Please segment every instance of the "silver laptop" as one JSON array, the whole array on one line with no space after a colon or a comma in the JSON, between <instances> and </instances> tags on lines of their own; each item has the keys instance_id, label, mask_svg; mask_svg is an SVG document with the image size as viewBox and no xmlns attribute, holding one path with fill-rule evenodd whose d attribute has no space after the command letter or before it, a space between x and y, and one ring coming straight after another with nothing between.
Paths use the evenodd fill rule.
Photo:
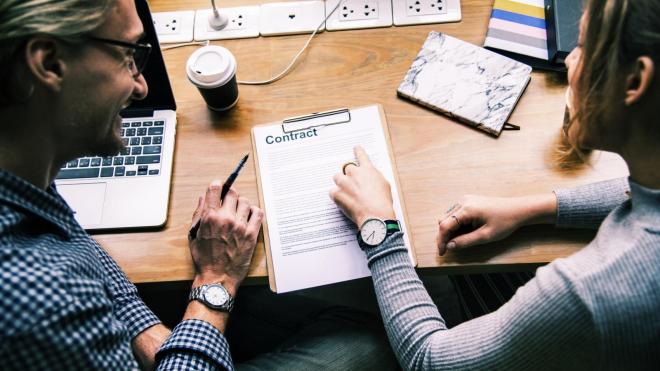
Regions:
<instances>
[{"instance_id":1,"label":"silver laptop","mask_svg":"<svg viewBox=\"0 0 660 371\"><path fill-rule=\"evenodd\" d=\"M164 226L167 216L175 140L176 118L176 106L150 13L145 0L137 0L136 4L139 15L144 25L147 41L153 46L150 58L143 72L149 86L148 96L143 100L134 102L122 112L122 134L126 148L115 157L87 157L70 161L60 171L56 180L57 189L76 213L76 219L87 230L154 227Z\"/></svg>"}]
</instances>

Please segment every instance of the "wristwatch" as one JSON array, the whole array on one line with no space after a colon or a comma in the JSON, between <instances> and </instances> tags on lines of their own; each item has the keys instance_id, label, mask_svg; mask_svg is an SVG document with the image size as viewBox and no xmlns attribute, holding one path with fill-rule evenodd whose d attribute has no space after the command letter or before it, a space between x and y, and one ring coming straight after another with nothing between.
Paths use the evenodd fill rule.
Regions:
<instances>
[{"instance_id":1,"label":"wristwatch","mask_svg":"<svg viewBox=\"0 0 660 371\"><path fill-rule=\"evenodd\" d=\"M230 312L233 309L234 299L223 285L219 283L203 285L191 289L189 297L189 301L198 300L210 308L222 311Z\"/></svg>"},{"instance_id":2,"label":"wristwatch","mask_svg":"<svg viewBox=\"0 0 660 371\"><path fill-rule=\"evenodd\" d=\"M401 230L399 222L396 220L383 220L376 218L368 218L362 225L357 235L357 239L359 246L363 249L372 248L381 244L388 236Z\"/></svg>"}]
</instances>

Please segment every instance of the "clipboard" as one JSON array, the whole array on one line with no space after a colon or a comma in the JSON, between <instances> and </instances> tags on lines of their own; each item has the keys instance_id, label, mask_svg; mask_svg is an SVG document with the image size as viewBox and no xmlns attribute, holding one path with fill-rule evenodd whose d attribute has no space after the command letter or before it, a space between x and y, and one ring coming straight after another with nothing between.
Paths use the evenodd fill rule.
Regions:
<instances>
[{"instance_id":1,"label":"clipboard","mask_svg":"<svg viewBox=\"0 0 660 371\"><path fill-rule=\"evenodd\" d=\"M380 104L363 106L350 109L346 108L320 112L288 118L281 121L258 125L254 127L280 125L283 134L287 134L334 125L357 125L352 119L351 111L376 106L378 111L381 126L385 140L394 180L396 187L403 220L400 220L408 234L408 241L410 248L409 254L415 267L418 264L413 240L407 223L409 219L402 192L398 175L398 171L393 153L390 134L383 108ZM278 292L274 271L268 221L265 217L262 223L263 231L264 247L267 260L267 267L270 289L274 292ZM251 132L252 149L254 154L253 158L258 186L259 202L265 211L265 202L259 163L260 159L253 128Z\"/></svg>"}]
</instances>

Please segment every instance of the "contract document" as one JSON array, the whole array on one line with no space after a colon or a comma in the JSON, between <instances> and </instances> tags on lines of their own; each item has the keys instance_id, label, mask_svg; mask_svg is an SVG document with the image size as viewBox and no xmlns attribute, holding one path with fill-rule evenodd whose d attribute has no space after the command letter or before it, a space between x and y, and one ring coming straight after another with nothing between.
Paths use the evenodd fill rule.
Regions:
<instances>
[{"instance_id":1,"label":"contract document","mask_svg":"<svg viewBox=\"0 0 660 371\"><path fill-rule=\"evenodd\" d=\"M329 192L334 186L333 176L342 171L342 165L350 161L355 161L353 146L360 145L365 149L373 163L390 183L396 216L400 223L411 259L415 265L415 258L409 236L405 210L397 179L384 112L379 104L360 108L332 111L304 116L252 128L252 138L261 205L265 212L264 235L270 285L273 291L281 293L370 276L365 254L359 247L356 236L358 230L356 225L342 213L329 196Z\"/></svg>"}]
</instances>

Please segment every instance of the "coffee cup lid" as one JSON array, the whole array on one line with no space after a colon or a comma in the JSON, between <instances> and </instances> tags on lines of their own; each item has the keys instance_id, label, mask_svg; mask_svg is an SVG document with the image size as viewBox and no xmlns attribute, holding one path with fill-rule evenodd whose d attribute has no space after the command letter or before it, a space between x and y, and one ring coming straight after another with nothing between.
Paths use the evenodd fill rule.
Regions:
<instances>
[{"instance_id":1,"label":"coffee cup lid","mask_svg":"<svg viewBox=\"0 0 660 371\"><path fill-rule=\"evenodd\" d=\"M224 47L212 45L208 45L198 49L190 56L187 62L187 74L189 79L195 84L202 87L214 87L223 85L229 81L234 75L236 70L236 60L232 53Z\"/></svg>"}]
</instances>

